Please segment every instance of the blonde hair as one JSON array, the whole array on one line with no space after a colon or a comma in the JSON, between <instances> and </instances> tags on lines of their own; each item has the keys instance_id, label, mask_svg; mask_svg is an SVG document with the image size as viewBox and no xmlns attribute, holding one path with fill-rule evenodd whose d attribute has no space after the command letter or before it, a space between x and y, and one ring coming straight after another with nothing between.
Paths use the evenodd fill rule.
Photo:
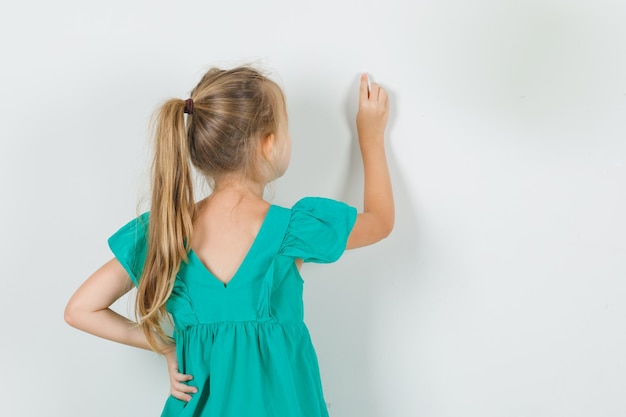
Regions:
<instances>
[{"instance_id":1,"label":"blonde hair","mask_svg":"<svg viewBox=\"0 0 626 417\"><path fill-rule=\"evenodd\" d=\"M157 115L156 122L154 156L152 166L152 193L148 232L148 249L143 271L138 287L135 308L138 321L144 332L151 347L158 352L157 337L168 339L162 328L163 319L168 318L165 305L172 291L181 261L187 261L192 235L192 226L196 213L191 164L210 181L216 181L224 175L237 173L255 181L268 181L268 168L259 150L262 139L277 131L285 103L282 91L278 85L254 68L245 66L227 70L211 68L192 91L193 111L185 118L186 100L172 99L164 103Z\"/></svg>"}]
</instances>

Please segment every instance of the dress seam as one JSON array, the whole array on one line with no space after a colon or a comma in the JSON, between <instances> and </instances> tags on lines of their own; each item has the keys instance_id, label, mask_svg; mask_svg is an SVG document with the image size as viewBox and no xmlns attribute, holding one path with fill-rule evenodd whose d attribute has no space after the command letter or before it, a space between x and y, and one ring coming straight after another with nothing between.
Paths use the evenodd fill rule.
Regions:
<instances>
[{"instance_id":1,"label":"dress seam","mask_svg":"<svg viewBox=\"0 0 626 417\"><path fill-rule=\"evenodd\" d=\"M301 325L305 324L304 321L271 321L245 320L240 321L224 320L226 321L204 322L206 323L200 322L186 326L179 330L185 330L196 327L205 327L218 325L223 324L244 324L253 323L264 326L267 325L277 325L292 326Z\"/></svg>"}]
</instances>

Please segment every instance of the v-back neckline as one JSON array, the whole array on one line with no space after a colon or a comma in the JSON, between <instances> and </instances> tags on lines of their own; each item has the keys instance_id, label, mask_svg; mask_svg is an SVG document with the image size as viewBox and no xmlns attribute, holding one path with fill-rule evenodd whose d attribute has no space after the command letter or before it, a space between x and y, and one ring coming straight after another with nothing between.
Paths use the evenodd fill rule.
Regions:
<instances>
[{"instance_id":1,"label":"v-back neckline","mask_svg":"<svg viewBox=\"0 0 626 417\"><path fill-rule=\"evenodd\" d=\"M211 271L194 250L191 247L188 255L193 258L204 272L210 276L212 282L220 285L224 288L228 288L232 281L241 273L255 249L258 245L265 231L268 221L275 206L271 204L268 209L257 233L243 259L237 268L235 272L228 281L224 281L218 277Z\"/></svg>"}]
</instances>

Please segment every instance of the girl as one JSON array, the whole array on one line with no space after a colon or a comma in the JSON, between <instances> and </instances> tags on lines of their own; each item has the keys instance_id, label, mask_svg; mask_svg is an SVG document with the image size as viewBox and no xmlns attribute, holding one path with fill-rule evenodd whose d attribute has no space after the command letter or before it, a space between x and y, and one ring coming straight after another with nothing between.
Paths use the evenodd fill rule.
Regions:
<instances>
[{"instance_id":1,"label":"girl","mask_svg":"<svg viewBox=\"0 0 626 417\"><path fill-rule=\"evenodd\" d=\"M158 115L152 174L151 210L126 224L107 240L115 257L94 273L75 293L66 307L65 319L69 325L101 337L165 355L172 389L161 416L278 417L327 417L316 355L303 319L301 264L305 262L329 263L337 260L345 249L369 245L387 237L394 224L394 206L384 147L384 135L388 114L388 98L385 90L373 82L369 90L366 74L361 75L357 127L364 168L364 213L338 201L322 198L304 198L288 209L263 201L264 186L284 174L290 160L291 140L288 130L285 99L278 85L251 67L241 67L228 70L212 69L207 72L187 100L171 99L162 106ZM110 305L136 285L136 323L110 310ZM210 182L212 193L202 201L194 201L191 164ZM171 316L175 328L172 338L165 335L162 321Z\"/></svg>"}]
</instances>

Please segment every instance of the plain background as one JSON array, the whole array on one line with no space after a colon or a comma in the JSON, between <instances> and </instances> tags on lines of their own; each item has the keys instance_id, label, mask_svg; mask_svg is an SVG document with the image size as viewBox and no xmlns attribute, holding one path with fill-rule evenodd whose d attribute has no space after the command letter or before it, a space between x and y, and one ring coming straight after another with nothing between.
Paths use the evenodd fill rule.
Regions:
<instances>
[{"instance_id":1,"label":"plain background","mask_svg":"<svg viewBox=\"0 0 626 417\"><path fill-rule=\"evenodd\" d=\"M388 149L397 204L397 225L389 239L369 248L348 252L337 264L304 266L306 318L319 356L325 394L332 417L418 416L423 417L626 416L626 218L626 3L617 1L584 0L260 1L98 1L5 1L0 8L0 106L1 256L2 273L1 414L9 416L158 416L169 389L164 360L153 354L95 338L67 326L63 320L64 305L81 282L111 257L105 240L146 205L149 148L148 125L151 113L168 97L185 98L207 68L254 62L268 70L286 91L293 144L292 167L267 193L274 203L288 205L305 195L322 195L361 205L362 175L354 128L358 73L367 71L390 92L392 109L388 131ZM130 310L129 298L115 305L122 313Z\"/></svg>"}]
</instances>

